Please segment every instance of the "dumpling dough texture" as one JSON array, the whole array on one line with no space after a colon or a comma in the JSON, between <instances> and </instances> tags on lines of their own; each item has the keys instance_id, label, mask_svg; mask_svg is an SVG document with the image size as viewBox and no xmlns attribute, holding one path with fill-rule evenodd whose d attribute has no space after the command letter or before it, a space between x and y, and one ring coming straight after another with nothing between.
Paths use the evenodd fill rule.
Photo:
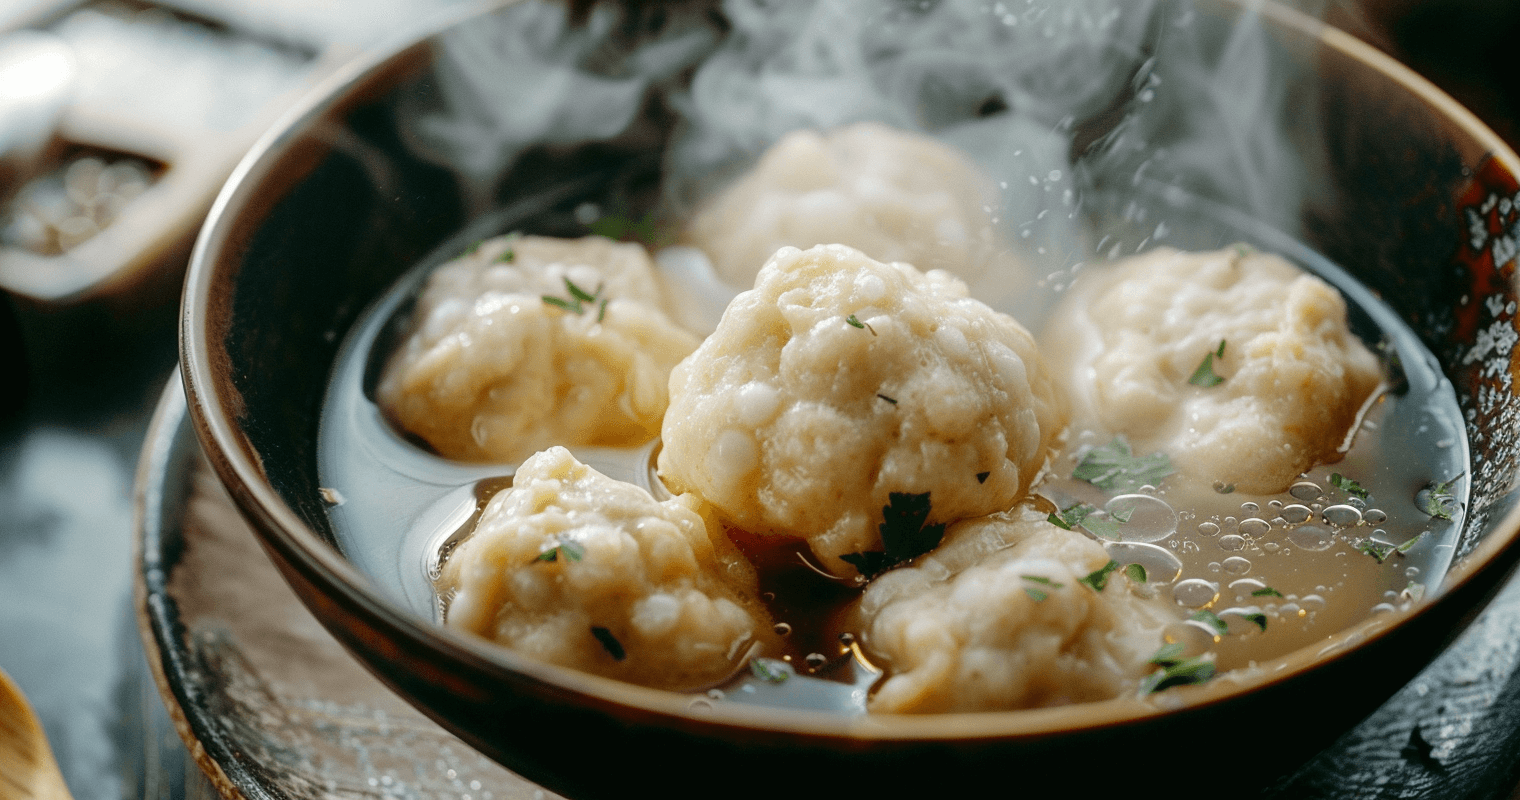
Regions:
<instances>
[{"instance_id":1,"label":"dumpling dough texture","mask_svg":"<svg viewBox=\"0 0 1520 800\"><path fill-rule=\"evenodd\" d=\"M1276 256L1240 247L1192 254L1163 247L1086 277L1059 308L1041 340L1046 354L1071 392L1076 419L1094 419L1112 432L1126 434L1137 452L1164 451L1183 478L1206 485L1221 481L1247 493L1264 494L1286 490L1296 476L1316 464L1334 460L1362 405L1381 381L1380 361L1348 329L1345 301L1333 287ZM1208 388L1188 382L1207 354L1216 349L1225 341L1224 357L1213 359L1213 370L1224 382Z\"/></svg>"},{"instance_id":2,"label":"dumpling dough texture","mask_svg":"<svg viewBox=\"0 0 1520 800\"><path fill-rule=\"evenodd\" d=\"M1136 691L1141 680L1156 668L1147 662L1163 644L1163 629L1182 615L1174 603L1137 596L1121 569L1110 573L1102 593L1077 581L1108 564L1109 556L1097 542L1047 523L1045 517L1023 509L953 524L940 548L912 565L889 572L872 583L861 598L860 611L867 623L864 642L870 652L884 660L890 676L869 701L874 712L921 713L1006 710L1105 700Z\"/></svg>"},{"instance_id":3,"label":"dumpling dough texture","mask_svg":"<svg viewBox=\"0 0 1520 800\"><path fill-rule=\"evenodd\" d=\"M422 438L444 456L466 460L516 462L552 444L620 446L639 444L656 436L667 404L668 371L697 346L697 339L667 318L650 260L641 246L595 237L572 240L527 236L495 238L432 273L418 302L413 331L388 364L377 390L381 407L402 428ZM582 303L581 314L545 302L545 296L574 300L565 283L567 278L583 291L609 298L604 315L599 303Z\"/></svg>"},{"instance_id":4,"label":"dumpling dough texture","mask_svg":"<svg viewBox=\"0 0 1520 800\"><path fill-rule=\"evenodd\" d=\"M689 225L685 239L708 254L719 274L737 286L750 286L758 269L782 246L806 248L825 243L844 243L882 261L906 261L924 270L946 269L970 281L990 263L1009 259L988 209L997 206L998 197L988 178L961 153L928 137L867 122L824 133L807 130L790 132L764 153L754 168L707 203Z\"/></svg>"},{"instance_id":5,"label":"dumpling dough texture","mask_svg":"<svg viewBox=\"0 0 1520 800\"><path fill-rule=\"evenodd\" d=\"M783 247L761 270L755 287L731 302L715 333L671 373L671 406L665 420L659 469L671 490L694 492L714 505L726 522L747 532L805 538L827 567L841 575L856 574L840 555L884 550L878 527L891 493L930 494L930 525L1008 509L1024 494L1065 422L1065 407L1029 334L1016 321L968 297L965 285L944 271L921 272L906 263L883 264L843 245L822 245L806 251Z\"/></svg>"},{"instance_id":6,"label":"dumpling dough texture","mask_svg":"<svg viewBox=\"0 0 1520 800\"><path fill-rule=\"evenodd\" d=\"M497 494L487 505L475 530L445 562L439 587L454 590L446 618L448 626L470 631L543 661L658 688L691 689L720 680L735 668L762 631L762 621L748 609L757 607L754 573L725 539L709 540L701 502L688 494L658 503L643 489L611 479L576 461L565 448L555 447L530 457L515 473L513 487ZM617 644L609 647L592 630L601 627ZM553 561L539 558L554 549ZM621 660L612 650L622 647Z\"/></svg>"}]
</instances>

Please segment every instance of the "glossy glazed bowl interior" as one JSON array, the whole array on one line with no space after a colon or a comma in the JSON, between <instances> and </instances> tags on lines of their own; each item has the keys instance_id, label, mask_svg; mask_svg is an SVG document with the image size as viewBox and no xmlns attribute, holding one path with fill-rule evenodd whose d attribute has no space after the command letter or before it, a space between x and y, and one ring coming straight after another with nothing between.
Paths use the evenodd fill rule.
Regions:
<instances>
[{"instance_id":1,"label":"glossy glazed bowl interior","mask_svg":"<svg viewBox=\"0 0 1520 800\"><path fill-rule=\"evenodd\" d=\"M746 797L809 789L800 776L832 775L853 790L893 795L971 785L989 775L1017 776L1022 788L1055 781L1050 762L1099 759L1113 774L1179 755L1204 732L1248 730L1261 758L1192 760L1190 777L1256 785L1290 767L1374 707L1430 660L1511 569L1516 559L1516 401L1507 344L1514 341L1517 157L1465 111L1420 78L1349 36L1271 6L1262 17L1272 40L1314 84L1303 113L1321 119L1315 191L1302 206L1264 211L1227 187L1200 190L1216 218L1262 218L1343 267L1390 304L1441 361L1466 414L1474 467L1472 495L1457 558L1442 589L1409 612L1385 615L1253 671L1168 693L1156 701L1125 700L1053 709L976 714L852 717L721 704L695 709L690 696L650 690L542 664L444 629L394 600L340 553L319 488L316 443L324 396L340 344L365 308L403 273L446 242L498 232L514 202L555 190L548 207L564 213L587 201L638 208L658 200L659 155L670 134L670 116L652 108L627 133L585 146L562 143L530 150L505 175L471 183L410 148L408 113L442 102L440 42L456 27L353 66L264 138L236 172L218 201L197 245L186 289L182 342L184 376L196 430L216 470L303 601L358 658L411 702L511 769L575 797L614 796L636 786L663 786L676 795L713 791ZM1159 218L1200 202L1161 192L1139 198ZM1227 233L1205 230L1172 243L1200 247L1228 244ZM1205 14L1229 18L1238 10L1210 6ZM1098 109L1093 140L1107 134Z\"/></svg>"}]
</instances>

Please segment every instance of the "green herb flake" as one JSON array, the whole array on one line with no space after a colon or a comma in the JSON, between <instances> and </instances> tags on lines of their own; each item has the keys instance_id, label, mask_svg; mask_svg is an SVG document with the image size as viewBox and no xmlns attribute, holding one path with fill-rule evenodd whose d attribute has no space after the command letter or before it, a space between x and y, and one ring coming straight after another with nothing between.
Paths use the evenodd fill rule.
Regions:
<instances>
[{"instance_id":1,"label":"green herb flake","mask_svg":"<svg viewBox=\"0 0 1520 800\"><path fill-rule=\"evenodd\" d=\"M1197 621L1212 629L1216 635L1222 636L1228 632L1228 624L1211 611L1205 609L1197 612L1189 617L1190 620Z\"/></svg>"},{"instance_id":2,"label":"green herb flake","mask_svg":"<svg viewBox=\"0 0 1520 800\"><path fill-rule=\"evenodd\" d=\"M1137 563L1128 564L1124 569L1124 573L1132 582L1142 584L1146 583L1148 578L1147 573L1144 567Z\"/></svg>"},{"instance_id":3,"label":"green herb flake","mask_svg":"<svg viewBox=\"0 0 1520 800\"><path fill-rule=\"evenodd\" d=\"M749 662L750 672L757 678L768 683L784 683L792 674L781 666L782 662L761 658L756 658Z\"/></svg>"},{"instance_id":4,"label":"green herb flake","mask_svg":"<svg viewBox=\"0 0 1520 800\"><path fill-rule=\"evenodd\" d=\"M1265 614L1259 613L1240 614L1239 616L1257 625L1263 633L1267 627L1267 618Z\"/></svg>"},{"instance_id":5,"label":"green herb flake","mask_svg":"<svg viewBox=\"0 0 1520 800\"><path fill-rule=\"evenodd\" d=\"M608 299L600 297L605 285L599 285L594 293L589 293L565 276L563 280L571 299L566 299L549 295L541 296L542 301L547 304L578 315L583 314L586 309L586 304L599 305L597 322L601 322L605 315Z\"/></svg>"},{"instance_id":6,"label":"green herb flake","mask_svg":"<svg viewBox=\"0 0 1520 800\"><path fill-rule=\"evenodd\" d=\"M561 298L548 295L543 295L541 298L544 303L572 313L580 314L582 310L580 303L565 300Z\"/></svg>"},{"instance_id":7,"label":"green herb flake","mask_svg":"<svg viewBox=\"0 0 1520 800\"><path fill-rule=\"evenodd\" d=\"M1143 696L1175 686L1200 684L1209 681L1215 674L1215 665L1206 655L1188 659L1182 659L1183 646L1179 643L1172 643L1164 646L1150 659L1150 663L1157 665L1160 669L1145 678L1140 685L1139 694Z\"/></svg>"},{"instance_id":8,"label":"green herb flake","mask_svg":"<svg viewBox=\"0 0 1520 800\"><path fill-rule=\"evenodd\" d=\"M1145 485L1159 485L1163 478L1175 472L1166 453L1157 452L1141 457L1136 457L1124 436L1118 436L1111 443L1091 450L1085 455L1072 474L1073 479L1085 481L1100 488L1110 490L1130 490Z\"/></svg>"},{"instance_id":9,"label":"green herb flake","mask_svg":"<svg viewBox=\"0 0 1520 800\"><path fill-rule=\"evenodd\" d=\"M889 403L893 405L897 405L898 401L891 397L878 393L876 396L880 399Z\"/></svg>"},{"instance_id":10,"label":"green herb flake","mask_svg":"<svg viewBox=\"0 0 1520 800\"><path fill-rule=\"evenodd\" d=\"M1043 576L1033 575L1021 575L1020 577L1024 580L1043 585L1049 586L1054 589L1064 588L1064 584L1056 582L1049 578Z\"/></svg>"},{"instance_id":11,"label":"green herb flake","mask_svg":"<svg viewBox=\"0 0 1520 800\"><path fill-rule=\"evenodd\" d=\"M608 654L616 661L622 662L626 657L626 651L622 645L609 629L601 626L591 626L590 631Z\"/></svg>"},{"instance_id":12,"label":"green herb flake","mask_svg":"<svg viewBox=\"0 0 1520 800\"><path fill-rule=\"evenodd\" d=\"M1251 593L1251 596L1256 597L1274 597L1283 598L1284 596L1277 589L1270 587L1264 587L1264 588L1256 590Z\"/></svg>"},{"instance_id":13,"label":"green herb flake","mask_svg":"<svg viewBox=\"0 0 1520 800\"><path fill-rule=\"evenodd\" d=\"M537 561L552 562L557 561L559 555L563 554L566 560L579 563L583 558L585 553L583 545L573 541L563 541L557 545L539 554L536 559Z\"/></svg>"},{"instance_id":14,"label":"green herb flake","mask_svg":"<svg viewBox=\"0 0 1520 800\"><path fill-rule=\"evenodd\" d=\"M570 295L577 300L589 303L597 300L602 290L602 286L598 287L595 293L588 293L572 281L566 276L563 281Z\"/></svg>"},{"instance_id":15,"label":"green herb flake","mask_svg":"<svg viewBox=\"0 0 1520 800\"><path fill-rule=\"evenodd\" d=\"M1397 546L1394 551L1402 556L1406 554L1420 541L1424 538L1427 532L1421 532L1407 541Z\"/></svg>"},{"instance_id":16,"label":"green herb flake","mask_svg":"<svg viewBox=\"0 0 1520 800\"><path fill-rule=\"evenodd\" d=\"M1404 590L1404 594L1408 596L1411 602L1416 603L1420 602L1425 596L1426 588L1425 584L1412 581L1410 581Z\"/></svg>"},{"instance_id":17,"label":"green herb flake","mask_svg":"<svg viewBox=\"0 0 1520 800\"><path fill-rule=\"evenodd\" d=\"M1213 488L1217 493L1226 495L1234 493L1238 487L1233 483L1226 484L1222 482L1216 482Z\"/></svg>"},{"instance_id":18,"label":"green herb flake","mask_svg":"<svg viewBox=\"0 0 1520 800\"><path fill-rule=\"evenodd\" d=\"M1024 592L1035 602L1044 602L1048 597L1048 593L1041 590L1028 587L1024 587Z\"/></svg>"},{"instance_id":19,"label":"green herb flake","mask_svg":"<svg viewBox=\"0 0 1520 800\"><path fill-rule=\"evenodd\" d=\"M1097 592L1102 592L1107 584L1110 574L1120 567L1117 561L1110 560L1105 566L1091 573L1077 582L1087 586Z\"/></svg>"},{"instance_id":20,"label":"green herb flake","mask_svg":"<svg viewBox=\"0 0 1520 800\"><path fill-rule=\"evenodd\" d=\"M1430 484L1416 495L1416 502L1421 511L1431 517L1446 520L1452 520L1454 514L1460 509L1460 504L1451 490L1455 484L1466 473L1464 472L1447 481Z\"/></svg>"},{"instance_id":21,"label":"green herb flake","mask_svg":"<svg viewBox=\"0 0 1520 800\"><path fill-rule=\"evenodd\" d=\"M1149 659L1149 663L1164 666L1170 663L1176 663L1180 658L1185 649L1184 645L1180 642L1174 642L1163 646L1160 650Z\"/></svg>"},{"instance_id":22,"label":"green herb flake","mask_svg":"<svg viewBox=\"0 0 1520 800\"><path fill-rule=\"evenodd\" d=\"M1093 514L1089 514L1082 519L1082 527L1095 536L1110 541L1117 541L1121 539L1120 528L1123 523L1111 516L1097 516Z\"/></svg>"},{"instance_id":23,"label":"green herb flake","mask_svg":"<svg viewBox=\"0 0 1520 800\"><path fill-rule=\"evenodd\" d=\"M915 494L892 492L889 496L889 504L883 507L883 521L879 527L884 550L841 555L841 559L849 563L868 579L930 551L939 544L944 535L945 523L927 524L931 509L930 493Z\"/></svg>"},{"instance_id":24,"label":"green herb flake","mask_svg":"<svg viewBox=\"0 0 1520 800\"><path fill-rule=\"evenodd\" d=\"M865 329L865 325L853 313L846 318L846 322L850 325L859 329Z\"/></svg>"},{"instance_id":25,"label":"green herb flake","mask_svg":"<svg viewBox=\"0 0 1520 800\"><path fill-rule=\"evenodd\" d=\"M1217 349L1206 353L1201 362L1189 379L1187 383L1204 388L1210 388L1223 383L1225 379L1214 371L1214 362L1216 358L1223 358L1226 342L1222 339Z\"/></svg>"},{"instance_id":26,"label":"green herb flake","mask_svg":"<svg viewBox=\"0 0 1520 800\"><path fill-rule=\"evenodd\" d=\"M463 255L472 256L476 254L483 243L483 240L475 240L468 245L465 249Z\"/></svg>"},{"instance_id":27,"label":"green herb flake","mask_svg":"<svg viewBox=\"0 0 1520 800\"><path fill-rule=\"evenodd\" d=\"M1357 546L1357 550L1376 559L1381 564L1390 554L1396 550L1395 546L1382 544L1369 539Z\"/></svg>"},{"instance_id":28,"label":"green herb flake","mask_svg":"<svg viewBox=\"0 0 1520 800\"><path fill-rule=\"evenodd\" d=\"M1335 487L1347 493L1363 499L1367 498L1369 494L1358 482L1345 477L1339 473L1332 473L1330 477L1330 483Z\"/></svg>"},{"instance_id":29,"label":"green herb flake","mask_svg":"<svg viewBox=\"0 0 1520 800\"><path fill-rule=\"evenodd\" d=\"M1096 509L1092 506L1082 503L1076 503L1057 513L1050 514L1047 519L1050 523L1067 530L1073 530L1078 525L1082 523L1084 519Z\"/></svg>"}]
</instances>

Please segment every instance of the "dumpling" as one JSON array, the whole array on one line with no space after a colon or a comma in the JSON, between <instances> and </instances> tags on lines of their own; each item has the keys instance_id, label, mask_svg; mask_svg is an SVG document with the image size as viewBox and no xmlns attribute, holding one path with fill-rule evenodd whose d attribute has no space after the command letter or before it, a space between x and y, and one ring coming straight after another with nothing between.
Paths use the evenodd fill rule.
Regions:
<instances>
[{"instance_id":1,"label":"dumpling","mask_svg":"<svg viewBox=\"0 0 1520 800\"><path fill-rule=\"evenodd\" d=\"M1137 451L1165 451L1182 478L1195 484L1230 483L1243 492L1262 494L1286 490L1296 476L1318 463L1335 460L1361 408L1382 379L1379 361L1348 328L1345 302L1334 288L1276 256L1241 247L1192 254L1163 247L1083 278L1055 314L1042 339L1044 350L1072 395L1075 415L1127 437Z\"/></svg>"},{"instance_id":2,"label":"dumpling","mask_svg":"<svg viewBox=\"0 0 1520 800\"><path fill-rule=\"evenodd\" d=\"M758 610L754 572L726 539L710 537L701 502L688 494L658 503L641 488L611 479L575 460L565 448L555 447L530 457L516 472L512 487L492 497L473 532L445 562L439 585L452 595L445 622L547 662L649 686L689 690L721 680L738 667L752 645L769 635L763 612Z\"/></svg>"},{"instance_id":3,"label":"dumpling","mask_svg":"<svg viewBox=\"0 0 1520 800\"><path fill-rule=\"evenodd\" d=\"M960 522L950 527L943 547L912 565L888 573L871 584L860 601L867 650L884 661L890 674L869 701L874 712L917 713L1006 710L1102 700L1136 692L1145 676L1157 669L1148 662L1163 645L1163 629L1182 615L1174 603L1136 594L1121 570L1108 573L1101 592L1082 580L1110 562L1103 547L1080 534L1058 528L1023 507L1012 512Z\"/></svg>"},{"instance_id":4,"label":"dumpling","mask_svg":"<svg viewBox=\"0 0 1520 800\"><path fill-rule=\"evenodd\" d=\"M754 288L732 301L715 333L671 373L671 404L662 429L661 476L673 490L694 492L712 504L727 523L749 532L803 538L831 571L850 576L861 565L860 554L884 553L889 561L901 560L881 534L885 508L901 500L930 506L921 523L932 525L1008 509L1027 491L1067 419L1063 401L1029 335L1016 321L968 297L965 284L941 270L924 273L905 263L881 263L844 245L822 245L805 251L783 247L762 268Z\"/></svg>"},{"instance_id":5,"label":"dumpling","mask_svg":"<svg viewBox=\"0 0 1520 800\"><path fill-rule=\"evenodd\" d=\"M748 173L707 202L687 228L685 240L706 252L719 274L734 285L747 286L772 253L784 246L807 248L823 243L845 243L880 261L906 261L924 270L946 269L969 281L992 262L1008 258L989 211L998 201L990 181L961 153L928 137L866 121L825 133L806 130L790 132L771 147Z\"/></svg>"},{"instance_id":6,"label":"dumpling","mask_svg":"<svg viewBox=\"0 0 1520 800\"><path fill-rule=\"evenodd\" d=\"M667 402L668 371L697 346L697 338L673 323L662 309L662 296L644 248L597 237L569 240L534 236L508 237L483 242L471 253L434 271L418 301L414 329L387 365L378 387L378 402L391 419L448 458L515 462L552 444L622 446L640 444L657 436Z\"/></svg>"}]
</instances>

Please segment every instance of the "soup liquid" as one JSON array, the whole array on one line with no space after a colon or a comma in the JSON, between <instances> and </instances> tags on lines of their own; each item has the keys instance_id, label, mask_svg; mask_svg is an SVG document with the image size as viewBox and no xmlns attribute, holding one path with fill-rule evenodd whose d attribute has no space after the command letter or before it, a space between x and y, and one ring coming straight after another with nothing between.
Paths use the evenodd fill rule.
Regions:
<instances>
[{"instance_id":1,"label":"soup liquid","mask_svg":"<svg viewBox=\"0 0 1520 800\"><path fill-rule=\"evenodd\" d=\"M1221 670L1249 666L1321 641L1373 614L1390 612L1436 593L1451 561L1467 497L1468 453L1455 393L1432 356L1392 310L1336 266L1280 232L1262 229L1249 220L1222 218L1215 209L1168 208L1173 229L1194 230L1192 242L1168 241L1203 250L1240 240L1280 253L1335 285L1347 298L1354 330L1389 363L1386 386L1368 406L1341 462L1314 467L1289 493L1247 496L1224 487L1188 493L1161 483L1114 502L1139 507L1116 541L1102 540L1116 562L1143 564L1148 580L1143 590L1176 601L1184 614L1202 618L1169 627L1167 639L1184 642L1191 652L1213 651ZM442 247L370 308L346 340L330 384L320 428L319 475L342 501L328 509L339 548L386 596L438 622L447 609L433 582L442 559L467 532L493 492L507 486L515 465L459 463L438 457L394 430L381 416L370 390L426 272L481 236L473 230ZM805 544L729 532L759 571L762 598L786 644L786 652L764 654L791 662L795 671L859 684L860 673L837 669L861 630L851 611L859 588L821 575L809 566ZM1078 501L1102 508L1118 495L1069 477L1086 448L1109 443L1102 431L1072 431L1029 501L1055 512ZM1439 483L1452 498L1442 519L1421 509L1422 492ZM1110 231L1094 250L1118 253L1131 218L1098 226ZM616 477L661 490L647 468ZM798 706L798 697L762 692L758 703ZM1175 529L1167 529L1165 508L1176 515ZM506 229L534 230L531 222Z\"/></svg>"}]
</instances>

